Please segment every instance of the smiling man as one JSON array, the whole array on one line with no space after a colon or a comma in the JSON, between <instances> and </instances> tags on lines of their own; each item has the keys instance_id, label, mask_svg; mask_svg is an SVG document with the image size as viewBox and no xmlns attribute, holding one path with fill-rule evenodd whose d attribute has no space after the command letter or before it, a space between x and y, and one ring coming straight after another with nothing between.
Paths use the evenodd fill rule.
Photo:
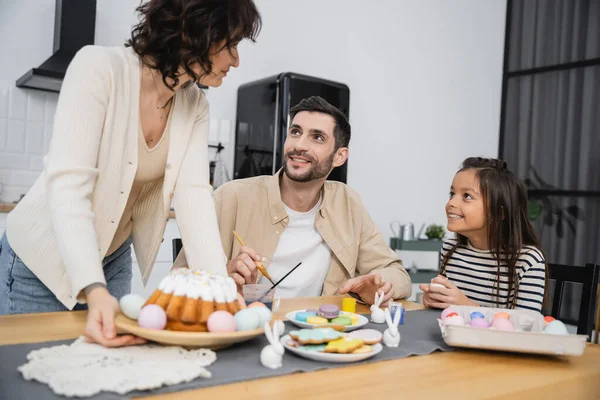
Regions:
<instances>
[{"instance_id":1,"label":"smiling man","mask_svg":"<svg viewBox=\"0 0 600 400\"><path fill-rule=\"evenodd\" d=\"M376 291L385 293L384 303L391 299L405 298L411 295L411 281L397 254L388 247L378 229L369 216L357 193L344 184L326 180L333 168L343 165L347 161L351 129L350 125L343 113L320 97L311 97L302 101L290 110L291 121L284 147L284 164L282 169L273 176L263 176L232 181L215 190L215 201L223 246L228 259L228 272L239 286L249 283L270 283L257 270L255 261L261 261L274 281L281 279L298 263L303 263L278 286L278 294L282 297L303 297L352 293L357 294L367 303L372 305ZM237 231L249 246L241 247L234 239L232 231ZM183 251L174 266L185 265Z\"/></svg>"}]
</instances>

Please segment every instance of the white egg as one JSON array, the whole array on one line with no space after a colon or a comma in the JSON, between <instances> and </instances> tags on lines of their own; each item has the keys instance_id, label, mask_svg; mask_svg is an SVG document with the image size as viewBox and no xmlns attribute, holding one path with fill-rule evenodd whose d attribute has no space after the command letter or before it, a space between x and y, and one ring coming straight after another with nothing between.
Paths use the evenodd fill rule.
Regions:
<instances>
[{"instance_id":1,"label":"white egg","mask_svg":"<svg viewBox=\"0 0 600 400\"><path fill-rule=\"evenodd\" d=\"M461 326L465 325L465 320L460 315L456 315L454 316L446 317L443 321L444 325Z\"/></svg>"},{"instance_id":2,"label":"white egg","mask_svg":"<svg viewBox=\"0 0 600 400\"><path fill-rule=\"evenodd\" d=\"M568 332L566 327L562 322L558 320L554 320L547 325L544 330L545 333L559 335L568 335Z\"/></svg>"},{"instance_id":3,"label":"white egg","mask_svg":"<svg viewBox=\"0 0 600 400\"><path fill-rule=\"evenodd\" d=\"M143 306L146 301L142 296L134 294L129 294L122 297L119 302L120 308L122 313L129 318L137 320L141 310Z\"/></svg>"}]
</instances>

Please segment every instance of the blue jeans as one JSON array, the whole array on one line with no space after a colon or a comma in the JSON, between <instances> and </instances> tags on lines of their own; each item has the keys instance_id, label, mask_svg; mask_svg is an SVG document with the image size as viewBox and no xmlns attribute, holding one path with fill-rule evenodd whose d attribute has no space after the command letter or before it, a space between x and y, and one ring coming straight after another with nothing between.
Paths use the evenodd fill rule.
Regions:
<instances>
[{"instance_id":1,"label":"blue jeans","mask_svg":"<svg viewBox=\"0 0 600 400\"><path fill-rule=\"evenodd\" d=\"M69 311L56 297L28 268L13 250L9 244L5 233L0 240L0 315L50 312ZM131 292L132 267L131 248L131 237L119 248L110 255L103 259L103 267L108 291L118 299ZM87 305L77 303L74 310L87 310Z\"/></svg>"}]
</instances>

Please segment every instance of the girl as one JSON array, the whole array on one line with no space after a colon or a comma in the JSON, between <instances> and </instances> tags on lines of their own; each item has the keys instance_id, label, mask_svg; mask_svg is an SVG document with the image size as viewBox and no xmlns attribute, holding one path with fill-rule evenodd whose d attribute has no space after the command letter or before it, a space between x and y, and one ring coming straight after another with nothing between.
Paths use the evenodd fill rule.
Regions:
<instances>
[{"instance_id":1,"label":"girl","mask_svg":"<svg viewBox=\"0 0 600 400\"><path fill-rule=\"evenodd\" d=\"M445 308L452 305L462 305L504 308L521 308L541 312L547 279L545 260L533 228L527 217L527 199L524 185L508 170L505 162L495 159L467 158L454 178L446 208L448 230L456 233L456 239L448 240L443 244L440 275L431 281L439 285L419 285L424 292L423 303L426 307Z\"/></svg>"},{"instance_id":2,"label":"girl","mask_svg":"<svg viewBox=\"0 0 600 400\"><path fill-rule=\"evenodd\" d=\"M114 318L119 298L130 291L132 272L131 243L134 247L144 282L148 279L156 259L173 201L190 269L209 268L226 276L226 257L222 249L209 177L208 140L209 107L206 98L195 83L219 88L230 68L239 66L238 43L244 39L255 40L261 25L260 16L252 0L150 0L139 6L140 22L134 28L126 47L86 46L77 53L68 68L57 104L52 141L43 172L24 198L9 215L5 234L0 241L0 315L89 309L85 336L107 347L139 343L139 339L128 335L116 337Z\"/></svg>"}]
</instances>

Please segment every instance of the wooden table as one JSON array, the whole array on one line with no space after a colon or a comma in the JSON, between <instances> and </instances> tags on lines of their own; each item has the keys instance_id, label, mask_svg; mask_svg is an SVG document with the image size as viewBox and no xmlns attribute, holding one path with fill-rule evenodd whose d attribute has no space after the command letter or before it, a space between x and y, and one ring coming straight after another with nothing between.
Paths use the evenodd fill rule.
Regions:
<instances>
[{"instance_id":1,"label":"wooden table","mask_svg":"<svg viewBox=\"0 0 600 400\"><path fill-rule=\"evenodd\" d=\"M473 351L437 352L431 355L392 360L307 373L302 373L156 396L151 396L153 400L173 399L182 400L203 398L236 399L278 399L315 398L338 399L371 398L375 399L398 398L489 398L550 398L567 397L577 399L600 398L600 345L589 344L583 356L562 359L556 358ZM56 313L20 315L0 317L0 345L58 340L74 338L81 334L86 318L85 312ZM303 308L313 308L323 303L341 304L341 296L282 300L278 314L281 318L288 311ZM404 301L407 310L421 309L420 305ZM369 312L365 306L359 306L357 312Z\"/></svg>"}]
</instances>

